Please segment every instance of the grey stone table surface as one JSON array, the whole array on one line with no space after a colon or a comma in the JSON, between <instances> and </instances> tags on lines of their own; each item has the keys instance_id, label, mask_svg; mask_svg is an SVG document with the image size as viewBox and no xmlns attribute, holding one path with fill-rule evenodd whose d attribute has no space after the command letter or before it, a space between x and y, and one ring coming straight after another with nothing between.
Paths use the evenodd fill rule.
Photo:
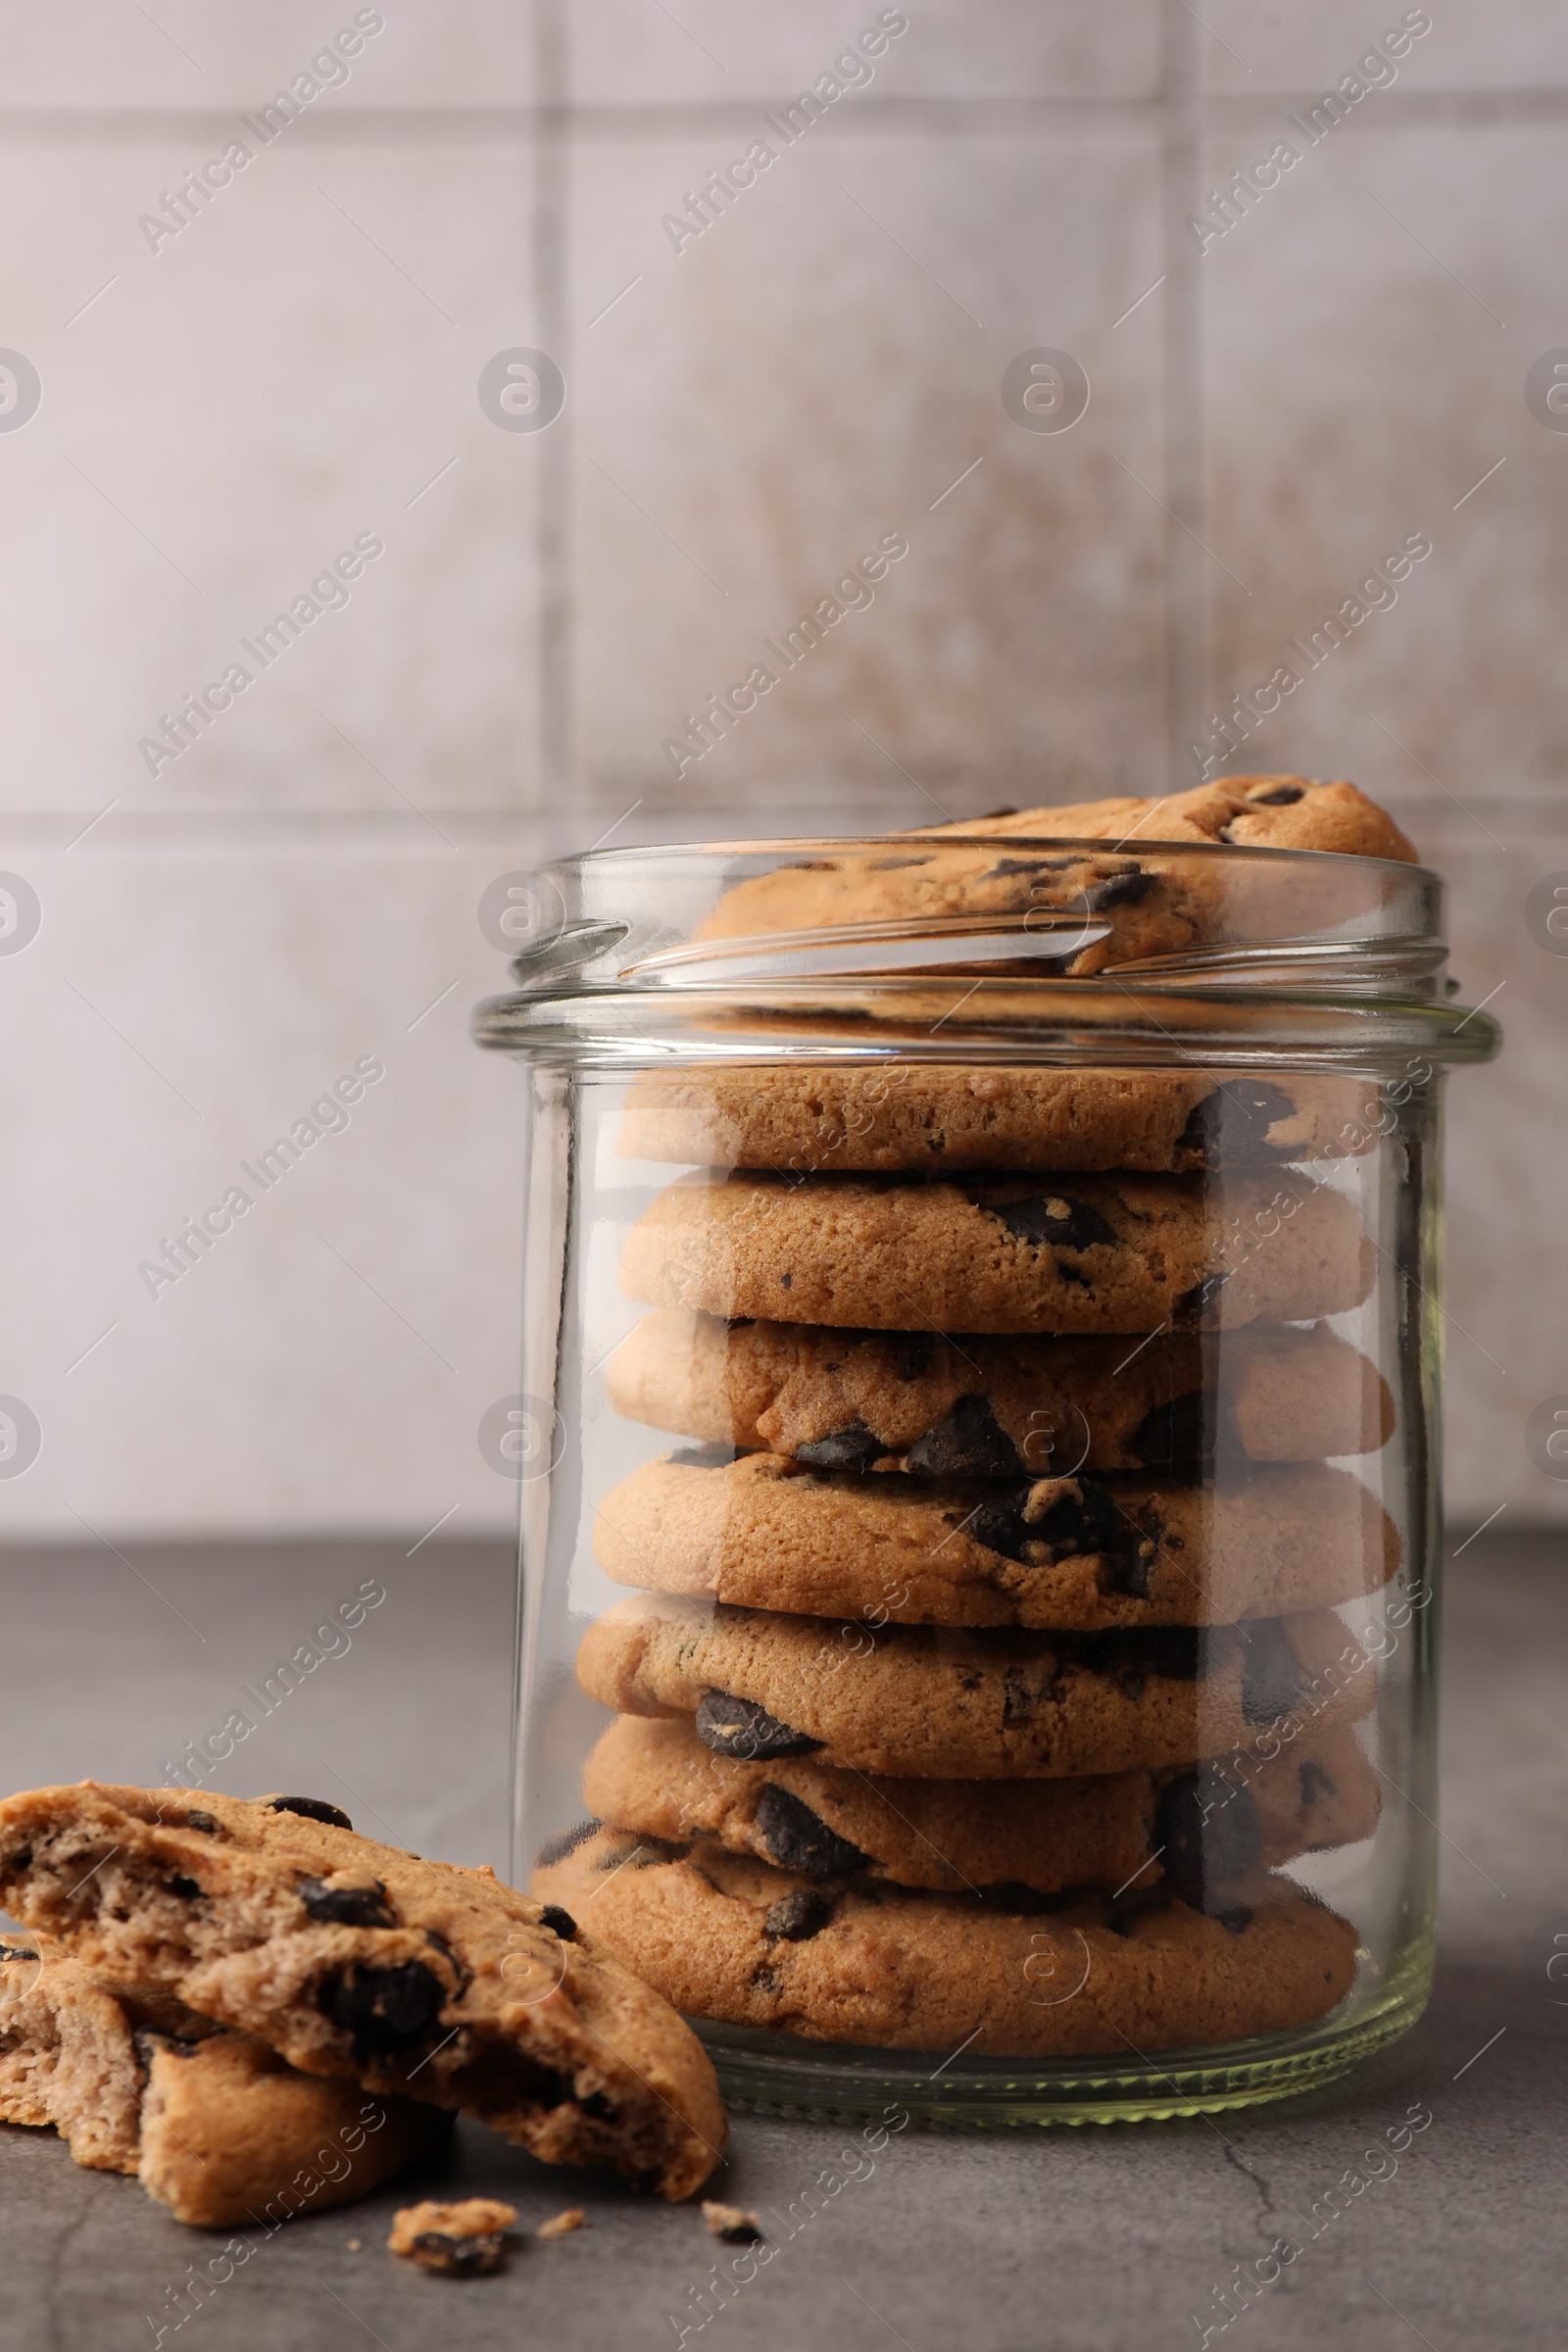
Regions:
<instances>
[{"instance_id":1,"label":"grey stone table surface","mask_svg":"<svg viewBox=\"0 0 1568 2352\"><path fill-rule=\"evenodd\" d=\"M1568 1588L1561 1538L1491 1530L1467 1545L1449 1580L1445 1664L1443 1927L1437 1993L1422 2025L1348 2080L1245 2117L968 2136L907 2130L871 2157L854 2125L738 2116L721 2194L776 2213L773 2258L701 2328L714 2246L696 2213L623 2195L614 2184L548 2169L466 2124L441 2167L361 2204L248 2237L251 2254L205 2301L177 2291L218 2241L180 2228L123 2178L77 2170L53 2134L0 2127L0 2352L103 2352L155 2344L321 2352L378 2344L387 2352L548 2344L554 2352L687 2347L1009 2352L1196 2346L1215 2289L1260 2255L1419 2100L1433 2118L1387 2177L1350 2197L1272 2287L1210 2343L1443 2352L1558 2352L1563 2340L1562 2236L1568 1980L1568 1882L1561 1826L1568 1794ZM160 1780L182 1744L222 1724L238 1693L368 1578L387 1592L351 1641L279 1704L213 1786L298 1788L341 1801L364 1828L457 1861L505 1860L512 1578L502 1548L427 1544L408 1559L399 1544L12 1551L0 1564L5 1637L0 1787L78 1779ZM570 2201L587 2206L589 2228L558 2244L526 2243L504 2276L452 2283L397 2264L382 2248L391 2210L417 2193L500 2193L517 2206L523 2230Z\"/></svg>"}]
</instances>

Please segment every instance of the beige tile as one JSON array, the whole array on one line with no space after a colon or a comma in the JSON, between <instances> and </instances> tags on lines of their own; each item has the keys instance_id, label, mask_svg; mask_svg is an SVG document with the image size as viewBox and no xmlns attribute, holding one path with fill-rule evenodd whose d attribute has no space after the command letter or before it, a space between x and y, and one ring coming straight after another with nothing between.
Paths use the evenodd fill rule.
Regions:
<instances>
[{"instance_id":1,"label":"beige tile","mask_svg":"<svg viewBox=\"0 0 1568 2352\"><path fill-rule=\"evenodd\" d=\"M105 1533L409 1528L411 1541L455 1504L449 1535L510 1528L516 1492L480 1459L476 1431L485 1408L518 1388L522 1093L518 1071L471 1045L466 1030L471 1004L504 983L504 967L474 919L479 892L496 872L529 861L521 833L478 851L278 851L249 855L26 854L0 846L0 865L25 873L43 905L43 924L29 948L0 961L13 1053L1 1196L9 1234L0 1391L25 1399L43 1425L44 1450L25 1477L0 1480L0 1528L80 1536L79 1517ZM266 1192L246 1169L366 1054L385 1065L336 1132L325 1134ZM176 1284L149 1287L138 1267L237 1183L253 1203Z\"/></svg>"},{"instance_id":2,"label":"beige tile","mask_svg":"<svg viewBox=\"0 0 1568 2352\"><path fill-rule=\"evenodd\" d=\"M526 103L532 94L530 11L502 0L439 0L439 4L362 9L354 0L161 0L152 11L127 8L119 0L72 0L68 8L39 9L23 0L0 4L0 69L7 107L248 110L291 89L300 75L319 84L317 94L298 88L303 120L326 111L417 106L503 106ZM335 44L347 77L329 60ZM313 74L312 62L325 52L328 60Z\"/></svg>"},{"instance_id":3,"label":"beige tile","mask_svg":"<svg viewBox=\"0 0 1568 2352\"><path fill-rule=\"evenodd\" d=\"M1289 663L1302 681L1248 742L1247 759L1322 773L1357 772L1379 792L1440 800L1446 790L1479 813L1472 845L1485 848L1486 804L1501 790L1555 794L1566 745L1555 683L1568 606L1559 550L1568 515L1568 438L1538 423L1524 405L1526 371L1539 355L1563 343L1554 262L1568 227L1568 177L1555 132L1497 127L1464 133L1422 131L1316 151L1202 258L1213 541L1252 593L1215 601L1215 707ZM1412 533L1426 533L1434 550L1396 589L1398 603L1372 612L1315 668L1292 649L1356 591L1382 558Z\"/></svg>"},{"instance_id":4,"label":"beige tile","mask_svg":"<svg viewBox=\"0 0 1568 2352\"><path fill-rule=\"evenodd\" d=\"M1509 0L1484 9L1407 8L1398 0L1370 11L1356 0L1214 0L1201 11L1206 35L1198 42L1210 89L1253 98L1271 90L1317 93L1336 89L1369 52L1389 54L1386 36L1394 35L1396 79L1391 86L1378 64L1356 78L1403 90L1537 89L1568 82L1568 24L1554 0ZM1366 100L1350 98L1355 115L1367 115L1382 103L1376 91ZM1409 23L1425 17L1431 29L1421 34ZM1400 57L1405 29L1412 34Z\"/></svg>"},{"instance_id":5,"label":"beige tile","mask_svg":"<svg viewBox=\"0 0 1568 2352\"><path fill-rule=\"evenodd\" d=\"M532 543L541 437L498 430L478 405L478 372L498 349L534 342L528 187L520 154L447 146L262 152L211 208L153 252L137 227L138 213L174 182L182 149L12 150L0 158L2 200L29 208L30 235L13 258L7 336L37 368L43 403L24 429L0 435L0 504L9 555L0 596L11 659L3 717L4 807L92 811L116 796L136 808L349 807L517 805L536 784L533 646L537 601ZM385 551L268 671L245 646L365 533ZM151 774L140 741L237 660L254 681L181 757Z\"/></svg>"},{"instance_id":6,"label":"beige tile","mask_svg":"<svg viewBox=\"0 0 1568 2352\"><path fill-rule=\"evenodd\" d=\"M1159 276L1153 149L1134 136L1073 140L883 138L794 147L702 233L676 251L660 224L714 153L707 141L581 144L575 194L576 616L580 776L597 805L682 803L713 825L784 831L834 820L909 824L932 812L1142 782L1163 759L1159 291L1117 327L1114 322ZM1002 408L1001 377L1014 356L1047 346L1079 358L1093 388L1083 418L1061 434L1022 430ZM791 670L766 650L888 533L906 538L909 554ZM760 662L779 681L746 719L678 780L662 748L684 719Z\"/></svg>"},{"instance_id":7,"label":"beige tile","mask_svg":"<svg viewBox=\"0 0 1568 2352\"><path fill-rule=\"evenodd\" d=\"M1506 853L1474 843L1460 817L1429 818L1426 847L1450 877L1453 963L1468 1004L1496 993L1489 1008L1502 1024L1505 1050L1494 1064L1455 1075L1449 1090L1447 1165L1446 1486L1453 1514L1479 1521L1505 1502L1512 1518L1568 1518L1568 1485L1544 1477L1525 1452L1525 1425L1538 1403L1568 1391L1568 1354L1554 1302L1568 1280L1559 1102L1564 1036L1568 1029L1568 958L1544 952L1527 927L1524 908L1533 885L1544 874L1568 872L1568 820L1513 816Z\"/></svg>"},{"instance_id":8,"label":"beige tile","mask_svg":"<svg viewBox=\"0 0 1568 2352\"><path fill-rule=\"evenodd\" d=\"M853 61L835 79L854 85L843 98L824 92L827 103L847 116L863 96L971 97L1147 96L1158 86L1159 24L1155 0L1125 0L1112 12L1076 0L1043 10L1012 0L896 9L810 0L766 20L760 11L740 11L728 0L688 0L674 13L650 0L596 0L596 5L570 11L573 95L578 101L628 105L652 102L764 102L811 89L842 55L867 57L864 35L871 35L870 75ZM887 25L902 17L904 31Z\"/></svg>"}]
</instances>

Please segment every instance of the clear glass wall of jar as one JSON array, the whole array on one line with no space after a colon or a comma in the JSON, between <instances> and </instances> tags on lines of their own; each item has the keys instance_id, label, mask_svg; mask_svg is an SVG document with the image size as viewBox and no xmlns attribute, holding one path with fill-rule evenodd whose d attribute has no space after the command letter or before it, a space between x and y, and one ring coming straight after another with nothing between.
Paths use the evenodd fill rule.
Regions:
<instances>
[{"instance_id":1,"label":"clear glass wall of jar","mask_svg":"<svg viewBox=\"0 0 1568 2352\"><path fill-rule=\"evenodd\" d=\"M1434 1689L1439 1555L1439 1106L1446 1070L1495 1051L1494 1026L1445 999L1442 882L1421 867L1305 853L963 839L946 836L602 853L544 870L544 919L477 1034L526 1064L534 1097L524 1386L539 1444L523 1469L516 1879L563 1904L697 2023L731 2096L758 2104L989 2122L1113 2120L1241 2105L1330 2078L1415 2020L1431 1980L1435 1882Z\"/></svg>"}]
</instances>

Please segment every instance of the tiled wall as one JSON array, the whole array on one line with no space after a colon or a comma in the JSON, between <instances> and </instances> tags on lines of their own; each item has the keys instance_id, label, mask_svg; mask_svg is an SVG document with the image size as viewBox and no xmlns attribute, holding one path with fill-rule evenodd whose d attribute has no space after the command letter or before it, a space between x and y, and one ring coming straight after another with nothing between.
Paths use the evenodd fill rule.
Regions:
<instances>
[{"instance_id":1,"label":"tiled wall","mask_svg":"<svg viewBox=\"0 0 1568 2352\"><path fill-rule=\"evenodd\" d=\"M1568 862L1561 794L1568 439L1524 398L1531 364L1568 340L1559 268L1568 199L1568 22L1544 0L1443 7L1315 142L1289 124L1413 12L1325 0L913 0L871 64L793 141L764 123L891 11L814 0L766 15L750 0L404 1L366 11L317 0L77 0L50 10L0 3L0 191L11 229L1 341L38 371L38 413L1 437L0 864L36 892L42 928L0 967L7 1080L1 1140L0 1388L38 1414L45 1445L25 1478L0 1481L0 1527L34 1533L501 1527L514 1494L479 1457L477 1420L514 1382L520 1087L465 1041L467 1006L502 977L473 910L491 876L586 841L911 824L1007 802L1184 785L1216 710L1260 680L1407 533L1433 552L1259 730L1246 761L1358 776L1453 876L1456 970L1508 1025L1508 1057L1455 1087L1451 1164L1450 1491L1460 1512L1552 1513L1568 1492L1533 1469L1521 1434L1532 1407L1568 1387L1558 1075L1567 968L1526 926L1531 885ZM730 739L676 776L664 740L885 532L909 553ZM151 1298L136 1267L364 1055L385 1065L351 1112L181 1283ZM556 360L567 399L548 431L501 431L475 392L485 363L519 346ZM999 394L1008 362L1043 347L1071 354L1091 392L1070 431L1023 430ZM360 539L383 548L265 670L241 646ZM253 682L154 775L140 741L236 659ZM243 126L358 18L363 42L270 144ZM140 221L237 136L255 152L173 236ZM774 159L694 236L664 219L760 137ZM1216 233L1208 194L1285 139L1300 156Z\"/></svg>"}]
</instances>

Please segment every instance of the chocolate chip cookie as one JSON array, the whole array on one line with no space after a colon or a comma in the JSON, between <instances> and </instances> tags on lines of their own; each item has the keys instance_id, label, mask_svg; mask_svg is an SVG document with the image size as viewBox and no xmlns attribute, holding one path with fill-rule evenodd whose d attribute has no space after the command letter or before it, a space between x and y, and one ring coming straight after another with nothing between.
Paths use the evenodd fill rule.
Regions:
<instances>
[{"instance_id":1,"label":"chocolate chip cookie","mask_svg":"<svg viewBox=\"0 0 1568 2352\"><path fill-rule=\"evenodd\" d=\"M997 1476L1155 1468L1216 1460L1306 1461L1378 1449L1393 1432L1395 1406L1387 1385L1371 1362L1323 1324L1304 1330L1250 1326L1218 1341L1168 1330L1138 1348L1126 1339L944 1338L931 1331L876 1333L715 1316L667 1307L641 1318L608 1361L606 1394L616 1414L696 1440L794 1456L816 1467L899 1468L919 1475Z\"/></svg>"},{"instance_id":2,"label":"chocolate chip cookie","mask_svg":"<svg viewBox=\"0 0 1568 2352\"><path fill-rule=\"evenodd\" d=\"M226 2030L155 1989L124 1986L76 1961L16 1941L0 1945L0 2121L57 2129L80 2166L131 2174L182 2223L220 2228L257 2218L281 2203L278 2220L299 2210L324 2210L367 2192L446 2140L453 2118L443 2110L405 2098L370 2099L354 2082L299 2073L254 2036Z\"/></svg>"},{"instance_id":3,"label":"chocolate chip cookie","mask_svg":"<svg viewBox=\"0 0 1568 2352\"><path fill-rule=\"evenodd\" d=\"M1236 1077L1186 1071L949 1065L901 1060L885 1064L745 1067L645 1074L628 1088L617 1147L624 1157L789 1172L1009 1170L1190 1172L1363 1151L1376 1133L1366 1122L1366 1082L1333 1076Z\"/></svg>"},{"instance_id":4,"label":"chocolate chip cookie","mask_svg":"<svg viewBox=\"0 0 1568 2352\"><path fill-rule=\"evenodd\" d=\"M1196 1178L1091 1175L918 1182L873 1177L690 1176L659 1195L625 1239L620 1283L629 1297L652 1304L838 1327L968 1333L1146 1334L1159 1330L1312 1319L1357 1305L1371 1291L1376 1255L1349 1199L1294 1171L1237 1178L1214 1190Z\"/></svg>"},{"instance_id":5,"label":"chocolate chip cookie","mask_svg":"<svg viewBox=\"0 0 1568 2352\"><path fill-rule=\"evenodd\" d=\"M374 2093L404 2093L474 2116L546 2160L607 2165L671 2198L692 2193L723 2152L725 2122L710 2065L682 2022L559 1909L541 1905L481 1871L444 1866L355 1835L335 1807L301 1797L255 1799L83 1783L15 1795L0 1805L0 1900L13 1914L117 1981L154 1985L204 2015L257 2036L303 2073L351 2079Z\"/></svg>"},{"instance_id":6,"label":"chocolate chip cookie","mask_svg":"<svg viewBox=\"0 0 1568 2352\"><path fill-rule=\"evenodd\" d=\"M1376 1255L1350 1200L1291 1170L1281 1178L1243 1176L1217 1190L1196 1176L1002 1176L965 1183L903 1183L890 1176L683 1176L655 1200L625 1238L619 1287L646 1304L877 1331L1047 1331L1057 1334L1233 1328L1250 1322L1302 1322L1359 1305L1371 1290Z\"/></svg>"},{"instance_id":7,"label":"chocolate chip cookie","mask_svg":"<svg viewBox=\"0 0 1568 2352\"><path fill-rule=\"evenodd\" d=\"M1050 1778L1152 1769L1272 1744L1366 1713L1376 1696L1373 1663L1332 1613L1313 1613L1208 1629L1170 1627L1108 1634L1042 1633L892 1625L879 1628L639 1593L591 1626L578 1648L577 1677L586 1693L621 1714L694 1717L697 1737L717 1752L753 1761L817 1753L825 1764L895 1777L950 1779Z\"/></svg>"},{"instance_id":8,"label":"chocolate chip cookie","mask_svg":"<svg viewBox=\"0 0 1568 2352\"><path fill-rule=\"evenodd\" d=\"M1338 862L1346 855L1415 862L1416 851L1385 812L1349 783L1283 776L1234 776L1161 799L1121 799L1018 811L933 828L863 849L820 853L740 881L725 892L696 936L710 940L966 915L1016 915L1046 938L1042 917L1070 917L1060 969L1076 977L1222 941L1296 938L1344 911L1351 885ZM1228 849L1313 851L1330 857L1242 858L1221 854ZM1107 850L1044 848L1051 843L1109 843Z\"/></svg>"},{"instance_id":9,"label":"chocolate chip cookie","mask_svg":"<svg viewBox=\"0 0 1568 2352\"><path fill-rule=\"evenodd\" d=\"M663 1842L707 1841L816 1880L885 1882L948 1892L1150 1888L1162 1881L1191 1900L1254 1870L1371 1837L1379 1817L1379 1783L1349 1725L1307 1733L1267 1759L1251 1754L1199 1767L1053 1781L969 1782L880 1778L834 1769L812 1755L750 1762L706 1747L689 1720L619 1718L604 1734L585 1765L582 1796L598 1824Z\"/></svg>"},{"instance_id":10,"label":"chocolate chip cookie","mask_svg":"<svg viewBox=\"0 0 1568 2352\"><path fill-rule=\"evenodd\" d=\"M1082 1630L1217 1624L1332 1606L1378 1590L1398 1570L1401 1546L1392 1519L1352 1474L1324 1463L1250 1466L1214 1486L1126 1477L924 1479L898 1472L818 1471L793 1457L762 1453L724 1460L693 1447L646 1464L604 1496L595 1528L595 1558L617 1583L796 1614L913 1624L1003 1626Z\"/></svg>"},{"instance_id":11,"label":"chocolate chip cookie","mask_svg":"<svg viewBox=\"0 0 1568 2352\"><path fill-rule=\"evenodd\" d=\"M1152 1896L1000 1902L859 1882L837 1888L710 1844L664 1845L603 1829L534 1874L537 1892L578 1907L614 1950L687 2014L855 2045L1013 2056L1117 2054L1217 2043L1304 2025L1336 2006L1355 1978L1356 1929L1286 1880L1260 1873L1228 1890L1214 1916L1156 1889Z\"/></svg>"}]
</instances>

